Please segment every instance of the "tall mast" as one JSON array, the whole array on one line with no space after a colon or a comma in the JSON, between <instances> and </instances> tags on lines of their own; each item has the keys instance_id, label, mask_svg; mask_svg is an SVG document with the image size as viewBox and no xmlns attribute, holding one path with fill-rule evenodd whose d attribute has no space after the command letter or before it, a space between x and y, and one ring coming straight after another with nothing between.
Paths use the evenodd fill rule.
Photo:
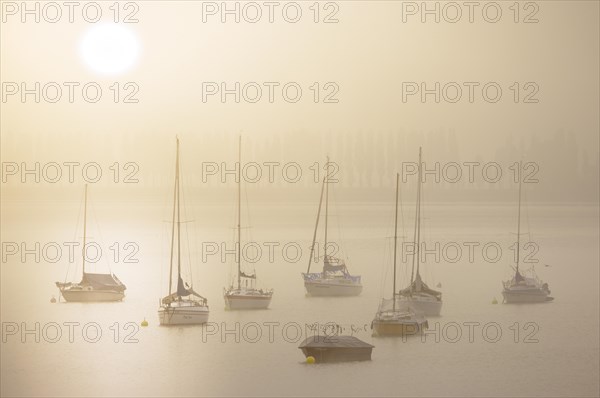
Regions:
<instances>
[{"instance_id":1,"label":"tall mast","mask_svg":"<svg viewBox=\"0 0 600 398\"><path fill-rule=\"evenodd\" d=\"M419 149L419 158L418 179L419 177L418 186L418 208L417 206L418 211L417 224L418 225L417 232L417 247L416 251L417 259L417 264L416 275L419 276L420 262L420 240L421 218L421 201L422 179L422 163L421 146Z\"/></svg>"},{"instance_id":2,"label":"tall mast","mask_svg":"<svg viewBox=\"0 0 600 398\"><path fill-rule=\"evenodd\" d=\"M415 223L413 239L414 251L412 261L411 278L411 282L410 286L412 292L412 286L414 279L415 263L417 259L419 247L418 238L418 234L417 234L419 222L419 212L420 202L419 204L420 196L420 183L421 157L421 147L419 153L418 173L417 190L417 195L415 213Z\"/></svg>"},{"instance_id":3,"label":"tall mast","mask_svg":"<svg viewBox=\"0 0 600 398\"><path fill-rule=\"evenodd\" d=\"M174 192L173 208L172 225L172 237L171 242L170 261L169 284L169 296L172 292L173 256L174 250L175 228L175 222L177 203L178 180L179 176L179 141L176 137L176 160Z\"/></svg>"},{"instance_id":4,"label":"tall mast","mask_svg":"<svg viewBox=\"0 0 600 398\"><path fill-rule=\"evenodd\" d=\"M399 186L399 173L397 173L396 184L396 191L395 214L395 221L394 244L394 256L393 263L394 261L393 284L393 296L392 294L393 302L393 309L395 312L396 306L396 272L397 250L397 236L398 214L398 208Z\"/></svg>"},{"instance_id":5,"label":"tall mast","mask_svg":"<svg viewBox=\"0 0 600 398\"><path fill-rule=\"evenodd\" d=\"M319 204L315 227L313 237L309 259L308 267L307 270L307 274L310 273L310 269L314 252L314 248L316 240L316 236L318 227L322 204L324 191L325 183L327 176L326 174L323 179L322 187L321 191Z\"/></svg>"},{"instance_id":6,"label":"tall mast","mask_svg":"<svg viewBox=\"0 0 600 398\"><path fill-rule=\"evenodd\" d=\"M180 233L181 227L180 229L181 224L180 219L180 197L179 164L179 141L177 141L177 170L176 187L177 209L177 246L178 268L178 287L179 285L179 280L181 277L181 244Z\"/></svg>"},{"instance_id":7,"label":"tall mast","mask_svg":"<svg viewBox=\"0 0 600 398\"><path fill-rule=\"evenodd\" d=\"M85 271L86 249L86 233L87 211L87 189L88 187L86 183L84 191L84 216L83 237L83 247L82 251L83 263L83 276L85 276Z\"/></svg>"},{"instance_id":8,"label":"tall mast","mask_svg":"<svg viewBox=\"0 0 600 398\"><path fill-rule=\"evenodd\" d=\"M241 160L241 134L239 140L238 163L239 168L238 169L238 223L237 227L238 231L238 240L237 244L238 258L238 269L237 286L239 290L241 287L241 183L242 175L241 171L242 167Z\"/></svg>"},{"instance_id":9,"label":"tall mast","mask_svg":"<svg viewBox=\"0 0 600 398\"><path fill-rule=\"evenodd\" d=\"M327 155L326 169L324 179L325 177L324 183L326 187L325 190L325 221L324 244L324 266L327 259L327 247L328 243L327 241L328 219L328 196L329 186L328 188L329 182L328 180L329 176L329 158Z\"/></svg>"},{"instance_id":10,"label":"tall mast","mask_svg":"<svg viewBox=\"0 0 600 398\"><path fill-rule=\"evenodd\" d=\"M522 178L521 173L522 169L521 166L521 162L519 162L519 174L518 172L519 180L519 190L518 213L518 218L517 235L517 239L516 262L516 272L519 273L519 264L520 242L520 230L521 208L521 198Z\"/></svg>"}]
</instances>

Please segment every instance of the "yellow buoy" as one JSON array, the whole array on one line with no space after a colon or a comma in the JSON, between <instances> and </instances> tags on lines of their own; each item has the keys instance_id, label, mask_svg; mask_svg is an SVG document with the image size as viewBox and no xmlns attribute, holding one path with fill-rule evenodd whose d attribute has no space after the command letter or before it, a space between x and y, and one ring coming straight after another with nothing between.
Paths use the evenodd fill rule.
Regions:
<instances>
[{"instance_id":1,"label":"yellow buoy","mask_svg":"<svg viewBox=\"0 0 600 398\"><path fill-rule=\"evenodd\" d=\"M308 356L306 359L306 363L310 364L314 364L315 362L315 358L312 356Z\"/></svg>"},{"instance_id":2,"label":"yellow buoy","mask_svg":"<svg viewBox=\"0 0 600 398\"><path fill-rule=\"evenodd\" d=\"M498 304L498 302L496 298L494 297L493 301L492 299L492 304Z\"/></svg>"},{"instance_id":3,"label":"yellow buoy","mask_svg":"<svg viewBox=\"0 0 600 398\"><path fill-rule=\"evenodd\" d=\"M148 321L144 318L145 319L141 322L141 326L143 327L147 327L148 325Z\"/></svg>"}]
</instances>

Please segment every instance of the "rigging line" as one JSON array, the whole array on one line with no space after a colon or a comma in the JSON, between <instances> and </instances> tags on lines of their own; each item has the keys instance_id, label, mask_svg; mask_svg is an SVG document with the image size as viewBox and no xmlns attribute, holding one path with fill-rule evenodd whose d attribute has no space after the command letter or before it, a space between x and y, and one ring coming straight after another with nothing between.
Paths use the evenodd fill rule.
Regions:
<instances>
[{"instance_id":1,"label":"rigging line","mask_svg":"<svg viewBox=\"0 0 600 398\"><path fill-rule=\"evenodd\" d=\"M229 208L228 212L232 215L228 225L232 225L231 227L227 227L227 229L231 235L226 235L230 237L228 242L232 242L235 247L237 231L237 199L234 190L234 194L227 197L231 197L235 200L229 202ZM226 266L228 271L227 282L229 284L229 288L233 290L234 284L234 269L238 266L234 255L234 261L231 261L228 255L225 253L225 261L223 261L223 255L221 256L221 260L224 266ZM225 185L228 181L227 173L225 176L225 181L221 180ZM234 186L238 186L234 176ZM228 243L224 242L224 246L226 247Z\"/></svg>"},{"instance_id":2,"label":"rigging line","mask_svg":"<svg viewBox=\"0 0 600 398\"><path fill-rule=\"evenodd\" d=\"M407 235L406 234L406 228L403 209L402 192L402 188L401 190L399 185L399 191L398 195L399 201L399 206L401 219L402 227L402 233L403 243L405 240Z\"/></svg>"},{"instance_id":3,"label":"rigging line","mask_svg":"<svg viewBox=\"0 0 600 398\"><path fill-rule=\"evenodd\" d=\"M177 244L177 273L178 275L177 284L179 287L179 280L181 277L181 232L180 201L181 197L180 188L180 177L177 180L177 237L178 235Z\"/></svg>"},{"instance_id":4,"label":"rigging line","mask_svg":"<svg viewBox=\"0 0 600 398\"><path fill-rule=\"evenodd\" d=\"M95 222L96 228L99 238L101 246L102 247L107 247L106 242L103 237L102 234L100 226L99 219L97 215L97 210L95 204L91 201L87 200L91 203L87 206L91 208L92 216ZM108 256L103 256L107 266L110 274L112 274L112 270L110 264L108 260ZM117 246L117 250L121 249L120 248L118 244Z\"/></svg>"},{"instance_id":5,"label":"rigging line","mask_svg":"<svg viewBox=\"0 0 600 398\"><path fill-rule=\"evenodd\" d=\"M237 254L237 288L240 289L241 287L241 222L242 224L241 215L241 197L242 175L241 171L242 167L241 152L242 154L242 138L241 133L239 137L238 150L238 173L237 184L238 182L237 191L237 219L238 223L237 228L237 244L236 244L238 253Z\"/></svg>"},{"instance_id":6,"label":"rigging line","mask_svg":"<svg viewBox=\"0 0 600 398\"><path fill-rule=\"evenodd\" d=\"M417 245L416 253L417 259L417 274L420 278L420 276L421 252L421 208L422 198L421 200L422 188L422 180L423 176L422 171L423 164L422 163L422 151L420 146L419 151L419 169L418 167L419 172L418 199L418 213Z\"/></svg>"},{"instance_id":7,"label":"rigging line","mask_svg":"<svg viewBox=\"0 0 600 398\"><path fill-rule=\"evenodd\" d=\"M189 222L185 221L185 229L184 233L185 235L188 260L189 284L190 288L193 286L193 282L192 255L191 257L192 246L190 245L189 230ZM189 218L187 210L188 208L186 200L187 196L186 193L185 184L181 184L181 198L183 203L184 215L184 219L188 220ZM185 178L182 176L182 181Z\"/></svg>"},{"instance_id":8,"label":"rigging line","mask_svg":"<svg viewBox=\"0 0 600 398\"><path fill-rule=\"evenodd\" d=\"M401 184L399 184L398 193L399 206L402 226L402 249L401 251L402 255L402 259L404 259L404 251L406 247L406 236L407 238L406 229L406 224L404 216L402 196L402 193ZM403 267L404 271L404 278L408 280L408 267L404 266L406 267ZM405 261L402 261L402 264L405 264Z\"/></svg>"},{"instance_id":9,"label":"rigging line","mask_svg":"<svg viewBox=\"0 0 600 398\"><path fill-rule=\"evenodd\" d=\"M383 299L385 296L386 286L385 282L387 278L391 262L390 261L391 253L390 240L391 232L393 229L392 217L385 217L388 221L385 232L384 240L383 262L382 260L383 269L380 273L381 277L380 284L380 295Z\"/></svg>"},{"instance_id":10,"label":"rigging line","mask_svg":"<svg viewBox=\"0 0 600 398\"><path fill-rule=\"evenodd\" d=\"M338 252L339 258L347 260L350 262L350 259L346 251L343 246L344 246L343 242L345 241L342 235L342 230L340 222L340 205L338 205L336 190L332 190L333 201L334 213L333 217L335 218L338 232L338 242L336 242L338 248Z\"/></svg>"},{"instance_id":11,"label":"rigging line","mask_svg":"<svg viewBox=\"0 0 600 398\"><path fill-rule=\"evenodd\" d=\"M244 189L246 209L246 242L251 244L255 244L256 243L254 239L250 209L249 202L249 193L250 188L248 188L249 182L243 185ZM252 272L256 277L256 261L251 263L252 267ZM244 253L243 247L240 244L240 255L243 255ZM250 280L251 285L254 286L258 280ZM243 179L243 173L241 177Z\"/></svg>"},{"instance_id":12,"label":"rigging line","mask_svg":"<svg viewBox=\"0 0 600 398\"><path fill-rule=\"evenodd\" d=\"M247 229L246 234L246 242L254 242L253 238L253 234L251 228L252 222L251 224L251 219L249 203L248 187L248 183L243 184L245 199L246 213L245 211L246 221L246 225L245 229ZM240 256L242 253L242 246L240 242ZM243 178L243 174L242 172L240 178Z\"/></svg>"},{"instance_id":13,"label":"rigging line","mask_svg":"<svg viewBox=\"0 0 600 398\"><path fill-rule=\"evenodd\" d=\"M394 266L393 279L393 292L392 296L393 302L393 309L395 312L396 306L396 284L397 270L396 272L397 264L397 233L398 211L398 206L399 184L399 174L396 174L396 182L395 213L394 236L394 255L393 262Z\"/></svg>"},{"instance_id":14,"label":"rigging line","mask_svg":"<svg viewBox=\"0 0 600 398\"><path fill-rule=\"evenodd\" d=\"M328 234L329 204L329 176L328 172L329 168L329 156L327 156L326 168L326 172L325 176L326 180L325 185L326 183L325 192L325 206L324 229L324 236L323 253L324 251L323 257L324 267L327 256Z\"/></svg>"},{"instance_id":15,"label":"rigging line","mask_svg":"<svg viewBox=\"0 0 600 398\"><path fill-rule=\"evenodd\" d=\"M233 261L229 256L226 256L226 262L229 267L229 277L231 288L235 287L234 286L235 280L237 273L237 260L234 253ZM231 236L230 242L232 242L235 248L236 244L235 244L237 237L237 210L236 201L235 199L232 205L233 221L234 227L229 229Z\"/></svg>"},{"instance_id":16,"label":"rigging line","mask_svg":"<svg viewBox=\"0 0 600 398\"><path fill-rule=\"evenodd\" d=\"M385 272L385 280L384 278L382 297L385 297L387 290L386 286L386 282L389 278L391 271L390 271L393 266L393 239L386 239L386 249ZM390 227L390 234L392 229L394 227ZM390 217L390 222L392 220Z\"/></svg>"},{"instance_id":17,"label":"rigging line","mask_svg":"<svg viewBox=\"0 0 600 398\"><path fill-rule=\"evenodd\" d=\"M87 189L88 187L86 183L85 187L84 212L83 238L82 255L82 264L83 262L82 270L84 277L85 275L85 271L86 249L86 241L87 213Z\"/></svg>"},{"instance_id":18,"label":"rigging line","mask_svg":"<svg viewBox=\"0 0 600 398\"><path fill-rule=\"evenodd\" d=\"M527 193L526 189L523 189L523 194L525 206L525 215L527 227L527 231L528 237L530 242L534 241L533 240L530 227L530 220L529 216L530 212L528 211L530 210L527 198Z\"/></svg>"},{"instance_id":19,"label":"rigging line","mask_svg":"<svg viewBox=\"0 0 600 398\"><path fill-rule=\"evenodd\" d=\"M324 177L321 189L319 204L317 214L314 231L313 233L313 237L310 249L308 268L306 274L310 273L310 269L313 259L314 251L316 243L318 228L320 217L323 199L323 195L324 191L326 177Z\"/></svg>"},{"instance_id":20,"label":"rigging line","mask_svg":"<svg viewBox=\"0 0 600 398\"><path fill-rule=\"evenodd\" d=\"M188 251L187 249L188 254L189 274L189 286L193 288L193 273L192 264L191 247L189 237L188 223L185 224L185 230L186 240Z\"/></svg>"},{"instance_id":21,"label":"rigging line","mask_svg":"<svg viewBox=\"0 0 600 398\"><path fill-rule=\"evenodd\" d=\"M79 203L79 207L77 215L76 226L75 224L73 242L78 242L79 240L78 236L79 236L78 230L80 223L83 205L83 199L80 199ZM67 263L67 271L65 275L64 281L65 283L67 282L72 263L69 260ZM76 274L77 268L76 265L73 269L73 278L75 279L77 275Z\"/></svg>"},{"instance_id":22,"label":"rigging line","mask_svg":"<svg viewBox=\"0 0 600 398\"><path fill-rule=\"evenodd\" d=\"M165 263L166 256L164 244L160 244L160 258L159 256L161 266L160 271L160 283L155 291L158 291L161 297L163 292L162 289L164 285ZM166 189L162 194L163 199L162 204L162 212L163 214L167 211L168 207L168 194ZM167 242L168 236L165 235L165 223L161 222L161 238L160 242ZM162 178L158 177L158 181L162 182Z\"/></svg>"},{"instance_id":23,"label":"rigging line","mask_svg":"<svg viewBox=\"0 0 600 398\"><path fill-rule=\"evenodd\" d=\"M415 263L417 259L418 244L417 239L418 212L419 205L420 183L420 155L419 160L418 169L419 171L416 184L416 190L417 196L415 208L414 225L413 243L412 252L413 250L412 257L412 263L410 283L411 290L412 292L412 284L414 280Z\"/></svg>"},{"instance_id":24,"label":"rigging line","mask_svg":"<svg viewBox=\"0 0 600 398\"><path fill-rule=\"evenodd\" d=\"M189 281L189 286L193 288L193 273L192 264L193 264L191 255L192 247L190 244L189 231L188 226L189 222L186 221L185 224L185 236L187 248L188 261ZM183 212L185 220L189 219L187 208L188 209L186 200L187 198L185 184L180 184L180 193L184 211ZM182 173L180 170L180 180L186 180ZM180 163L182 163L181 156L180 157Z\"/></svg>"},{"instance_id":25,"label":"rigging line","mask_svg":"<svg viewBox=\"0 0 600 398\"><path fill-rule=\"evenodd\" d=\"M172 253L174 234L174 223L175 199L173 191L165 189L163 193L163 213L165 213L169 216L162 218L168 220L160 224L163 225L162 232L162 242L170 242L170 245L161 245L161 259L169 261L161 262L161 284L159 290L162 294L165 283L167 281L165 268L169 270L168 279L169 283L167 291L170 296L172 289L172 263L173 251ZM167 185L177 178L177 169L176 169L174 175L167 175L167 173L160 173L160 181L165 183ZM176 153L168 158L168 164L172 165L174 162L177 168L178 138L176 135ZM164 167L165 171L168 167Z\"/></svg>"},{"instance_id":26,"label":"rigging line","mask_svg":"<svg viewBox=\"0 0 600 398\"><path fill-rule=\"evenodd\" d=\"M174 251L175 233L175 222L178 192L179 165L179 140L176 136L176 151L175 164L176 162L175 171L173 201L172 221L171 236L170 258L169 263L169 289L168 294L171 295L172 291L173 262Z\"/></svg>"},{"instance_id":27,"label":"rigging line","mask_svg":"<svg viewBox=\"0 0 600 398\"><path fill-rule=\"evenodd\" d=\"M160 244L160 260L161 258L160 265L161 263L160 282L157 291L162 293L162 288L164 285L164 281L165 262L161 260L166 259L166 254L164 244ZM161 242L166 242L168 237L168 233L166 233L165 226L168 232L168 227L163 223L161 223ZM163 202L163 212L165 211L165 207Z\"/></svg>"},{"instance_id":28,"label":"rigging line","mask_svg":"<svg viewBox=\"0 0 600 398\"><path fill-rule=\"evenodd\" d=\"M342 241L341 232L338 215L339 213L339 208L338 204L335 190L331 189L331 187L328 187L329 191L330 191L329 195L331 199L332 204L329 206L333 209L329 213L329 219L335 219L335 227L337 230L337 238L334 242L337 247L336 257L343 258L342 251L341 243Z\"/></svg>"},{"instance_id":29,"label":"rigging line","mask_svg":"<svg viewBox=\"0 0 600 398\"><path fill-rule=\"evenodd\" d=\"M528 241L525 243L534 243L533 240L531 232L530 223L530 217L529 219L530 209L529 204L527 198L527 193L526 189L523 189L523 201L525 204L525 216L526 220L527 228ZM535 263L531 263L531 267L530 270L533 276L537 278L537 274L535 274Z\"/></svg>"},{"instance_id":30,"label":"rigging line","mask_svg":"<svg viewBox=\"0 0 600 398\"><path fill-rule=\"evenodd\" d=\"M522 182L522 165L519 161L519 183L518 196L519 194L518 207L517 237L516 268L516 273L520 272L519 271L520 241L520 235L521 213L521 204Z\"/></svg>"},{"instance_id":31,"label":"rigging line","mask_svg":"<svg viewBox=\"0 0 600 398\"><path fill-rule=\"evenodd\" d=\"M427 202L424 200L425 194L422 185L424 185L422 181L420 191L420 210L419 210L422 214L420 218L420 226L419 231L422 237L420 240L421 247L427 248L426 241L432 242L431 230L428 225L429 215L429 206L422 204ZM424 278L424 282L429 280L431 284L432 279L431 264L429 264L425 267L424 271L426 278ZM421 265L427 264L427 254L426 250L420 250L420 255ZM424 257L421 255L425 253ZM423 226L424 224L424 228L420 228ZM425 232L421 232L422 229Z\"/></svg>"}]
</instances>

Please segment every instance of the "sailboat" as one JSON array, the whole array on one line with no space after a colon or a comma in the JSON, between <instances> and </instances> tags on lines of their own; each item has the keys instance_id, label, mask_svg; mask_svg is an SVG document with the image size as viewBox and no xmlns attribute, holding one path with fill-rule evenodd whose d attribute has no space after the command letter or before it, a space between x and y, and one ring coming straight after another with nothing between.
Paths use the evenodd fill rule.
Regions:
<instances>
[{"instance_id":1,"label":"sailboat","mask_svg":"<svg viewBox=\"0 0 600 398\"><path fill-rule=\"evenodd\" d=\"M415 244L412 259L411 281L409 286L399 291L399 296L401 301L408 303L416 310L421 312L428 316L439 316L441 311L442 303L442 293L430 288L422 279L420 272L420 247L421 217L421 202L422 180L422 151L419 147L418 179L416 211L415 220L414 243Z\"/></svg>"},{"instance_id":2,"label":"sailboat","mask_svg":"<svg viewBox=\"0 0 600 398\"><path fill-rule=\"evenodd\" d=\"M86 240L87 218L87 183L84 192L84 210L83 233L82 264L83 272L82 279L79 283L65 282L56 282L56 285L59 289L61 296L68 302L96 302L121 301L125 295L126 286L112 273L92 273L86 272Z\"/></svg>"},{"instance_id":3,"label":"sailboat","mask_svg":"<svg viewBox=\"0 0 600 398\"><path fill-rule=\"evenodd\" d=\"M349 272L344 260L333 256L328 255L328 243L327 239L328 225L328 204L329 188L328 173L325 173L322 186L316 223L313 236L307 272L303 274L304 284L308 295L315 296L354 296L359 295L362 291L361 276L352 276ZM323 270L319 273L312 273L310 272L314 251L324 192L325 192L325 210L324 243ZM329 165L329 158L327 158L327 165Z\"/></svg>"},{"instance_id":4,"label":"sailboat","mask_svg":"<svg viewBox=\"0 0 600 398\"><path fill-rule=\"evenodd\" d=\"M397 245L398 211L399 185L399 174L397 174L396 183L395 231L394 236L394 260L392 299L382 299L377 312L372 322L371 326L374 335L383 336L389 335L394 336L414 335L419 333L428 328L428 323L422 313L415 312L411 307L409 303L399 300L396 290L396 279Z\"/></svg>"},{"instance_id":5,"label":"sailboat","mask_svg":"<svg viewBox=\"0 0 600 398\"><path fill-rule=\"evenodd\" d=\"M238 189L237 214L238 218L237 231L237 285L231 284L228 289L224 289L224 297L226 308L231 310L254 309L268 309L273 295L273 289L256 289L256 273L246 273L242 271L241 264L242 251L241 238L241 190L242 176L241 172L242 168L241 157L241 136L239 140L238 166L239 164L238 175Z\"/></svg>"},{"instance_id":6,"label":"sailboat","mask_svg":"<svg viewBox=\"0 0 600 398\"><path fill-rule=\"evenodd\" d=\"M180 175L179 152L179 140L177 137L176 152L176 162L172 227L170 257L169 280L169 294L161 299L159 303L158 315L160 325L183 325L202 324L208 322L209 312L209 308L206 299L194 291L192 287L184 282L181 273L181 238L180 201ZM173 273L174 263L173 259L175 250L175 236L177 236L177 280L175 290L173 292Z\"/></svg>"},{"instance_id":7,"label":"sailboat","mask_svg":"<svg viewBox=\"0 0 600 398\"><path fill-rule=\"evenodd\" d=\"M550 291L547 283L544 283L538 278L533 269L531 269L532 277L524 277L519 268L520 254L520 230L522 178L519 178L519 194L518 209L516 261L515 274L512 279L503 282L503 290L502 292L505 303L528 303L552 301L554 298L549 296L551 292ZM521 170L521 164L519 164Z\"/></svg>"}]
</instances>

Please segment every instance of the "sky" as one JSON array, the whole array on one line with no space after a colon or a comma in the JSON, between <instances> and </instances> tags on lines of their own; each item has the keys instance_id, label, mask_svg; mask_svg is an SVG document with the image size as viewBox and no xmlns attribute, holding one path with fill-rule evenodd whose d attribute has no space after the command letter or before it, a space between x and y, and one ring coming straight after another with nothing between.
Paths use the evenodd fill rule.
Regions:
<instances>
[{"instance_id":1,"label":"sky","mask_svg":"<svg viewBox=\"0 0 600 398\"><path fill-rule=\"evenodd\" d=\"M3 195L14 199L48 187L47 195L58 194L58 186L79 186L61 179L58 184L20 182L21 172L35 163L99 162L105 177L113 164L137 163L140 188L158 179L172 179L175 135L182 139L182 154L193 176L204 162L236 162L236 135L243 134L245 161L270 162L298 162L306 175L311 164L324 162L327 154L337 154L344 185L371 187L372 174L389 173L383 186L388 187L404 162L415 162L420 145L428 162L499 162L505 173L515 161L536 163L544 179L539 200L597 202L599 153L599 63L598 4L594 2L551 2L487 5L468 7L432 2L428 7L439 12L427 14L419 2L355 1L313 4L308 2L278 3L272 8L261 3L175 2L150 1L119 4L118 10L108 2L76 7L33 5L26 3L2 2L1 68L2 82L1 152L3 168ZM9 164L25 164L15 173ZM370 175L361 179L355 176L361 170ZM565 196L562 187L569 184L570 195Z\"/></svg>"}]
</instances>

